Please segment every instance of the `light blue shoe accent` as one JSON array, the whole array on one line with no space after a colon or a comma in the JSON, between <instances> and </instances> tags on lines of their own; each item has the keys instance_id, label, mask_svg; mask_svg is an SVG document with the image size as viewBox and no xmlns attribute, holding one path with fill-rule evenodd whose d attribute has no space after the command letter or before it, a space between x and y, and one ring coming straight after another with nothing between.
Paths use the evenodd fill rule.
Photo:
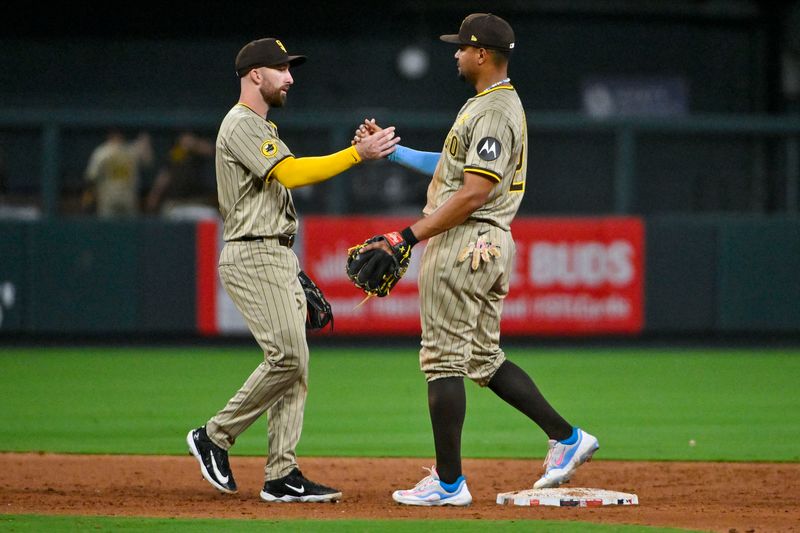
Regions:
<instances>
[{"instance_id":1,"label":"light blue shoe accent","mask_svg":"<svg viewBox=\"0 0 800 533\"><path fill-rule=\"evenodd\" d=\"M542 476L534 485L534 489L558 487L569 480L577 468L590 459L599 448L599 441L594 437L577 427L578 437L575 443L569 444L553 440L549 441L549 450L544 462L545 472Z\"/></svg>"},{"instance_id":2,"label":"light blue shoe accent","mask_svg":"<svg viewBox=\"0 0 800 533\"><path fill-rule=\"evenodd\" d=\"M452 484L445 484L441 482L434 467L425 468L431 473L424 478L412 489L395 491L392 496L395 502L407 505L422 506L443 506L447 505L458 506L466 506L472 504L472 497L467 486L465 476L461 476ZM454 490L446 490L450 487Z\"/></svg>"},{"instance_id":3,"label":"light blue shoe accent","mask_svg":"<svg viewBox=\"0 0 800 533\"><path fill-rule=\"evenodd\" d=\"M465 477L462 475L456 479L456 481L451 484L444 483L440 479L440 485L446 492L451 493L456 492L460 487L460 485L466 481Z\"/></svg>"},{"instance_id":4,"label":"light blue shoe accent","mask_svg":"<svg viewBox=\"0 0 800 533\"><path fill-rule=\"evenodd\" d=\"M570 445L575 443L579 437L580 432L580 428L574 427L573 426L571 435L566 439L564 439L560 441L561 443L566 445Z\"/></svg>"}]
</instances>

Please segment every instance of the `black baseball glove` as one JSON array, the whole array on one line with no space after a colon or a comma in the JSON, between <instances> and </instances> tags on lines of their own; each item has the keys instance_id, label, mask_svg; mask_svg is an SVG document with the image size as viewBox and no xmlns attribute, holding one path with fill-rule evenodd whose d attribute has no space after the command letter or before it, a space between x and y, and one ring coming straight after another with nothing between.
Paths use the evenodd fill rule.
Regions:
<instances>
[{"instance_id":1,"label":"black baseball glove","mask_svg":"<svg viewBox=\"0 0 800 533\"><path fill-rule=\"evenodd\" d=\"M305 272L301 270L298 275L298 279L305 293L307 304L306 330L317 330L323 328L330 322L331 330L333 329L333 315L331 306L319 288L309 276Z\"/></svg>"},{"instance_id":2,"label":"black baseball glove","mask_svg":"<svg viewBox=\"0 0 800 533\"><path fill-rule=\"evenodd\" d=\"M349 249L347 258L346 271L349 278L354 284L370 295L381 297L386 297L404 275L410 262L412 245L417 242L409 243L399 231L372 237L364 242ZM382 249L374 249L362 251L368 244L379 241L386 241L391 250L391 254Z\"/></svg>"}]
</instances>

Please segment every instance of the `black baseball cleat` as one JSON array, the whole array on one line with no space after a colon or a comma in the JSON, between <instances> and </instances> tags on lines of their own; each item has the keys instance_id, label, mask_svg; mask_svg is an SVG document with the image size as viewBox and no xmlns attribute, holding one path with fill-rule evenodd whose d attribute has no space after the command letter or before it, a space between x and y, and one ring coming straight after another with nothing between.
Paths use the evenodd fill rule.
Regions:
<instances>
[{"instance_id":1,"label":"black baseball cleat","mask_svg":"<svg viewBox=\"0 0 800 533\"><path fill-rule=\"evenodd\" d=\"M287 476L266 482L260 494L261 499L268 502L329 502L339 500L342 494L339 490L318 484L305 478L298 468L294 468Z\"/></svg>"},{"instance_id":2,"label":"black baseball cleat","mask_svg":"<svg viewBox=\"0 0 800 533\"><path fill-rule=\"evenodd\" d=\"M202 476L219 491L232 494L237 492L237 486L230 468L227 451L213 443L208 436L204 426L190 431L187 435L186 440L191 454L196 458L200 465Z\"/></svg>"}]
</instances>

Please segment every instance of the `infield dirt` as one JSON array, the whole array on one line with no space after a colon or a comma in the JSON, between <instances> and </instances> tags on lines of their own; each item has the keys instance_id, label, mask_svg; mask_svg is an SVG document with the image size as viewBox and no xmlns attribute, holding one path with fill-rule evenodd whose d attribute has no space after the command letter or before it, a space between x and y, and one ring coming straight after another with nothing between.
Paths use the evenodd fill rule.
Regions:
<instances>
[{"instance_id":1,"label":"infield dirt","mask_svg":"<svg viewBox=\"0 0 800 533\"><path fill-rule=\"evenodd\" d=\"M800 463L776 463L626 462L596 460L580 468L570 485L637 493L639 506L587 508L523 507L495 504L496 493L529 488L541 469L540 461L465 459L464 468L475 502L467 508L422 508L399 506L390 499L395 488L410 488L427 473L420 467L431 466L421 459L338 458L301 458L301 468L308 478L342 489L344 498L336 504L270 504L260 501L258 493L263 483L263 458L231 456L231 464L239 486L238 495L219 494L201 478L197 463L190 457L160 456L82 455L0 453L0 514L39 514L248 519L401 519L556 520L665 526L724 532L800 532Z\"/></svg>"}]
</instances>

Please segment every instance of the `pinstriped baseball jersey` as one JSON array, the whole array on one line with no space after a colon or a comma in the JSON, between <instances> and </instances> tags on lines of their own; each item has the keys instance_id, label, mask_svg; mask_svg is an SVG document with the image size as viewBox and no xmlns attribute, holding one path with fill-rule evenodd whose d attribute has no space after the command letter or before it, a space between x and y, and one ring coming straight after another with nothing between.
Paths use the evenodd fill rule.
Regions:
<instances>
[{"instance_id":1,"label":"pinstriped baseball jersey","mask_svg":"<svg viewBox=\"0 0 800 533\"><path fill-rule=\"evenodd\" d=\"M216 170L219 207L224 221L224 240L228 241L247 236L272 237L283 235L295 235L297 227L297 216L290 191L274 179L265 179L279 162L293 154L279 138L277 128L273 123L260 116L243 104L236 104L222 121L216 142Z\"/></svg>"},{"instance_id":2,"label":"pinstriped baseball jersey","mask_svg":"<svg viewBox=\"0 0 800 533\"><path fill-rule=\"evenodd\" d=\"M516 91L510 86L502 85L482 92L465 103L447 137L439 164L431 181L425 213L430 214L462 187L464 171L477 173L496 183L484 205L478 209L463 223L429 239L422 258L419 281L422 334L419 365L429 381L449 377L467 377L484 387L506 359L500 345L500 318L514 263L515 247L510 231L510 224L519 207L525 188L527 142L524 112ZM473 267L471 251L477 246L495 246L500 256L484 255Z\"/></svg>"},{"instance_id":3,"label":"pinstriped baseball jersey","mask_svg":"<svg viewBox=\"0 0 800 533\"><path fill-rule=\"evenodd\" d=\"M434 211L463 186L464 171L475 172L499 184L493 189L486 203L469 217L474 220L483 220L507 230L520 205L524 193L527 164L527 136L524 110L517 93L511 85L503 85L484 91L469 99L461 109L445 141L440 162L429 186L424 214L428 215Z\"/></svg>"}]
</instances>

